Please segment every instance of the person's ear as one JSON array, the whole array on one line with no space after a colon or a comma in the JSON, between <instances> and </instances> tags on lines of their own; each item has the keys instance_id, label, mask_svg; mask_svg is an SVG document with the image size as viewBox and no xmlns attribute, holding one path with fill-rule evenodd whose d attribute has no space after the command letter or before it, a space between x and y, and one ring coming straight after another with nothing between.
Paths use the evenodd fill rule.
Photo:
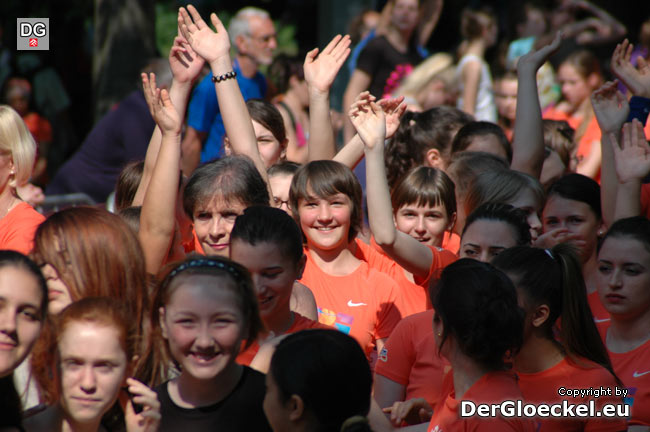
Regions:
<instances>
[{"instance_id":1,"label":"person's ear","mask_svg":"<svg viewBox=\"0 0 650 432\"><path fill-rule=\"evenodd\" d=\"M456 222L457 216L457 212L453 212L451 216L447 227L447 231L452 231L454 226Z\"/></svg>"},{"instance_id":2,"label":"person's ear","mask_svg":"<svg viewBox=\"0 0 650 432\"><path fill-rule=\"evenodd\" d=\"M159 310L159 323L161 330L162 337L165 339L168 339L168 337L165 319L166 315L166 312L164 307L160 307Z\"/></svg>"},{"instance_id":3,"label":"person's ear","mask_svg":"<svg viewBox=\"0 0 650 432\"><path fill-rule=\"evenodd\" d=\"M16 169L14 163L13 158L11 158L9 164L10 172L10 176L8 181L8 185L13 188L17 188L19 186L16 180Z\"/></svg>"},{"instance_id":4,"label":"person's ear","mask_svg":"<svg viewBox=\"0 0 650 432\"><path fill-rule=\"evenodd\" d=\"M550 314L550 309L547 304L543 304L538 306L533 310L531 322L532 325L537 328L541 327L548 319Z\"/></svg>"},{"instance_id":5,"label":"person's ear","mask_svg":"<svg viewBox=\"0 0 650 432\"><path fill-rule=\"evenodd\" d=\"M440 169L446 168L441 154L439 150L434 148L430 148L425 154L425 158L424 162L426 166L435 168Z\"/></svg>"},{"instance_id":6,"label":"person's ear","mask_svg":"<svg viewBox=\"0 0 650 432\"><path fill-rule=\"evenodd\" d=\"M224 138L224 154L227 156L231 156L232 152L232 150L230 142L228 137L226 135Z\"/></svg>"},{"instance_id":7,"label":"person's ear","mask_svg":"<svg viewBox=\"0 0 650 432\"><path fill-rule=\"evenodd\" d=\"M598 237L601 238L607 233L607 228L606 224L602 221L601 221L598 227L597 234Z\"/></svg>"},{"instance_id":8,"label":"person's ear","mask_svg":"<svg viewBox=\"0 0 650 432\"><path fill-rule=\"evenodd\" d=\"M601 82L600 76L596 73L591 73L587 78L587 82L590 88L597 89L600 85L600 80Z\"/></svg>"},{"instance_id":9,"label":"person's ear","mask_svg":"<svg viewBox=\"0 0 650 432\"><path fill-rule=\"evenodd\" d=\"M247 43L248 41L246 36L244 35L238 35L235 39L235 45L238 53L244 54L247 53Z\"/></svg>"},{"instance_id":10,"label":"person's ear","mask_svg":"<svg viewBox=\"0 0 650 432\"><path fill-rule=\"evenodd\" d=\"M287 402L287 407L289 411L289 421L296 422L302 419L304 415L304 403L302 399L299 395L293 394Z\"/></svg>"}]
</instances>

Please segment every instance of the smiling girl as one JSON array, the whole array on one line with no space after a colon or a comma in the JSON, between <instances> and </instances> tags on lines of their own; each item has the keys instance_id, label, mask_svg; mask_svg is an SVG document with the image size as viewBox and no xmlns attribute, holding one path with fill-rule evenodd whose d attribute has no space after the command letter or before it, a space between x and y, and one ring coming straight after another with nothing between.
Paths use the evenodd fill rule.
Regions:
<instances>
[{"instance_id":1,"label":"smiling girl","mask_svg":"<svg viewBox=\"0 0 650 432\"><path fill-rule=\"evenodd\" d=\"M196 430L270 430L262 411L262 400L264 392L264 375L235 362L243 340L254 341L263 327L250 274L244 267L225 258L215 257L188 258L172 269L159 286L154 302L152 321L154 325L152 343L147 353L155 358L156 378L168 377L171 362L181 372L176 378L166 381L155 389L161 402L161 431Z\"/></svg>"}]
</instances>

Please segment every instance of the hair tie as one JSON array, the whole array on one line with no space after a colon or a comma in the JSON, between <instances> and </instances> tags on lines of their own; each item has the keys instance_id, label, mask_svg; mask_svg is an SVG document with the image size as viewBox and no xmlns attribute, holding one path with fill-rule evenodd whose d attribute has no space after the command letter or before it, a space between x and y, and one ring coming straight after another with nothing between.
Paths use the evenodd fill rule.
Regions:
<instances>
[{"instance_id":1,"label":"hair tie","mask_svg":"<svg viewBox=\"0 0 650 432\"><path fill-rule=\"evenodd\" d=\"M544 249L544 250L549 257L554 260L555 260L555 258L552 253L550 249Z\"/></svg>"},{"instance_id":2,"label":"hair tie","mask_svg":"<svg viewBox=\"0 0 650 432\"><path fill-rule=\"evenodd\" d=\"M368 420L367 417L359 415L354 415L356 416L349 417L342 425L340 431L343 432L348 428L352 426L352 425L361 424L368 424Z\"/></svg>"},{"instance_id":3,"label":"hair tie","mask_svg":"<svg viewBox=\"0 0 650 432\"><path fill-rule=\"evenodd\" d=\"M195 268L206 268L211 267L220 269L225 271L229 273L236 278L242 277L239 272L235 267L221 261L216 261L208 259L202 258L196 258L198 259L193 259L182 264L177 267L169 274L168 279L169 281L173 278L178 274L188 269Z\"/></svg>"}]
</instances>

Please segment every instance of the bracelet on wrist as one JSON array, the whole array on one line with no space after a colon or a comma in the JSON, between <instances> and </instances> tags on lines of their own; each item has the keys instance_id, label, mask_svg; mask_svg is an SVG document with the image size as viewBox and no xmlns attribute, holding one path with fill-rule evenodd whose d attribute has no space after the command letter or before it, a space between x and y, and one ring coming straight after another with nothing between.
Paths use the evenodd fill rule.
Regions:
<instances>
[{"instance_id":1,"label":"bracelet on wrist","mask_svg":"<svg viewBox=\"0 0 650 432\"><path fill-rule=\"evenodd\" d=\"M218 76L212 76L211 80L215 83L219 83L226 80L235 78L237 76L237 72L233 70L231 71L226 73Z\"/></svg>"}]
</instances>

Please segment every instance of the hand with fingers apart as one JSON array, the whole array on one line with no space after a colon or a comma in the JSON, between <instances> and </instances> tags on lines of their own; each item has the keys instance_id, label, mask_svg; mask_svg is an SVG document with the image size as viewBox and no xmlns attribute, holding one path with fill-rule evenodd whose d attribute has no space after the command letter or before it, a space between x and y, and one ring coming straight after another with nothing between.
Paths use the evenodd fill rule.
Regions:
<instances>
[{"instance_id":1,"label":"hand with fingers apart","mask_svg":"<svg viewBox=\"0 0 650 432\"><path fill-rule=\"evenodd\" d=\"M180 25L181 34L187 41L192 49L206 61L210 63L220 58L227 57L229 58L230 42L228 34L224 26L215 13L211 13L210 19L216 31L212 30L201 17L197 10L192 5L188 5L186 9L182 7L178 10L182 21Z\"/></svg>"},{"instance_id":2,"label":"hand with fingers apart","mask_svg":"<svg viewBox=\"0 0 650 432\"><path fill-rule=\"evenodd\" d=\"M125 420L127 432L156 432L159 427L161 418L160 409L160 403L156 393L144 384L132 378L128 378L127 383L130 399L126 405L125 412ZM138 409L133 409L135 405Z\"/></svg>"},{"instance_id":3,"label":"hand with fingers apart","mask_svg":"<svg viewBox=\"0 0 650 432\"><path fill-rule=\"evenodd\" d=\"M168 91L165 89L161 90L156 87L155 75L152 72L147 78L147 74L143 73L142 78L144 95L151 114L154 120L159 127L163 135L180 135L182 124L181 118L175 109L170 99Z\"/></svg>"},{"instance_id":4,"label":"hand with fingers apart","mask_svg":"<svg viewBox=\"0 0 650 432\"><path fill-rule=\"evenodd\" d=\"M385 116L383 111L378 104L374 102L374 97L365 94L364 91L350 107L349 116L359 136L367 149L372 149L376 146L381 146L383 149L383 144L386 134L386 127Z\"/></svg>"},{"instance_id":5,"label":"hand with fingers apart","mask_svg":"<svg viewBox=\"0 0 650 432\"><path fill-rule=\"evenodd\" d=\"M328 92L334 81L338 72L344 63L350 53L350 38L348 35L342 36L337 34L330 42L320 53L318 48L313 49L307 53L303 66L305 79L309 87L314 90L323 93Z\"/></svg>"},{"instance_id":6,"label":"hand with fingers apart","mask_svg":"<svg viewBox=\"0 0 650 432\"><path fill-rule=\"evenodd\" d=\"M531 51L525 55L521 56L517 62L517 69L518 73L527 72L535 73L559 47L563 37L561 32L559 30L551 43L535 51Z\"/></svg>"},{"instance_id":7,"label":"hand with fingers apart","mask_svg":"<svg viewBox=\"0 0 650 432\"><path fill-rule=\"evenodd\" d=\"M613 144L616 169L617 175L620 183L626 183L632 181L640 181L650 173L650 146L646 140L642 124L635 118L632 123L626 123L623 127L621 142L620 146L616 144L618 140L615 134L609 134Z\"/></svg>"},{"instance_id":8,"label":"hand with fingers apart","mask_svg":"<svg viewBox=\"0 0 650 432\"><path fill-rule=\"evenodd\" d=\"M409 425L424 423L430 421L433 411L430 405L422 398L416 398L405 401L397 401L390 407L381 410L385 413L390 413L390 420L393 425L399 428L404 422Z\"/></svg>"},{"instance_id":9,"label":"hand with fingers apart","mask_svg":"<svg viewBox=\"0 0 650 432\"><path fill-rule=\"evenodd\" d=\"M630 108L627 100L623 94L617 89L618 80L608 82L592 93L591 100L596 117L601 130L605 134L609 134L613 133L618 135L630 112Z\"/></svg>"},{"instance_id":10,"label":"hand with fingers apart","mask_svg":"<svg viewBox=\"0 0 650 432\"><path fill-rule=\"evenodd\" d=\"M183 18L179 11L178 18L179 34L174 40L169 56L170 67L173 74L174 80L180 83L191 83L198 77L204 64L204 59L195 52L185 38L181 34L181 27L183 23Z\"/></svg>"},{"instance_id":11,"label":"hand with fingers apart","mask_svg":"<svg viewBox=\"0 0 650 432\"><path fill-rule=\"evenodd\" d=\"M634 95L649 98L650 96L650 66L646 60L640 55L637 60L638 64L637 69L630 61L633 49L633 46L626 38L622 43L618 44L615 49L610 63L611 69L614 74Z\"/></svg>"}]
</instances>

